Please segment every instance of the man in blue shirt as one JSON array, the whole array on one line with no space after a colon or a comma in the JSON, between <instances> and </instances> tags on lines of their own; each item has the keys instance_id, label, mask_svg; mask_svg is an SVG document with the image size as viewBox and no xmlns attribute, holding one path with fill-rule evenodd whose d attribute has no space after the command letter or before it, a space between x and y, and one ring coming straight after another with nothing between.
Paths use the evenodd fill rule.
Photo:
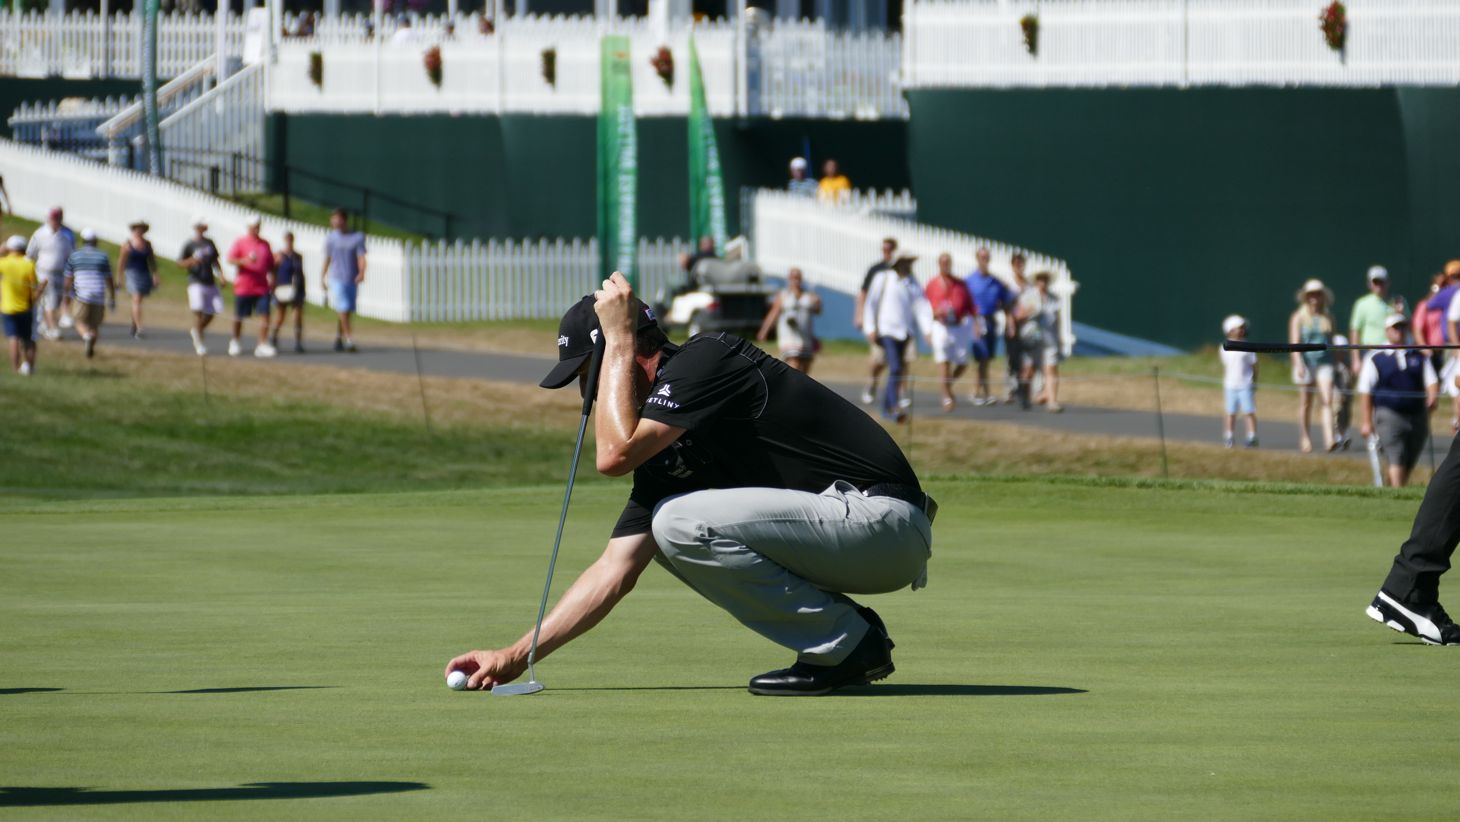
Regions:
<instances>
[{"instance_id":1,"label":"man in blue shirt","mask_svg":"<svg viewBox=\"0 0 1460 822\"><path fill-rule=\"evenodd\" d=\"M975 405L986 405L998 402L991 394L989 384L989 362L997 352L998 328L994 318L997 312L1008 312L1013 305L1015 296L1003 282L988 272L990 253L986 247L980 247L976 253L977 266L965 281L978 310L977 326L972 351L977 367L977 386L973 401Z\"/></svg>"},{"instance_id":2,"label":"man in blue shirt","mask_svg":"<svg viewBox=\"0 0 1460 822\"><path fill-rule=\"evenodd\" d=\"M334 351L356 351L352 333L352 316L356 309L358 286L364 281L366 272L366 247L364 233L357 231L347 231L347 212L340 207L331 214L331 230L326 237L324 253L323 285L329 296L330 304L338 314L338 327L334 345Z\"/></svg>"}]
</instances>

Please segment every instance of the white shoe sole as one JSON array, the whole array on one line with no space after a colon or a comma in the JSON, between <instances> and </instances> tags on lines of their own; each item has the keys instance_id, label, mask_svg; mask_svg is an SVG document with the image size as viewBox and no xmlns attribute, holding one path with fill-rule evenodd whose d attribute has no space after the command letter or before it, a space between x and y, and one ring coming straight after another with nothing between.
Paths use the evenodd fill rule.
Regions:
<instances>
[{"instance_id":1,"label":"white shoe sole","mask_svg":"<svg viewBox=\"0 0 1460 822\"><path fill-rule=\"evenodd\" d=\"M1366 609L1366 615L1375 621L1401 633L1416 637L1426 644L1441 646L1445 644L1441 639L1439 628L1430 620L1404 607L1381 590L1374 600Z\"/></svg>"}]
</instances>

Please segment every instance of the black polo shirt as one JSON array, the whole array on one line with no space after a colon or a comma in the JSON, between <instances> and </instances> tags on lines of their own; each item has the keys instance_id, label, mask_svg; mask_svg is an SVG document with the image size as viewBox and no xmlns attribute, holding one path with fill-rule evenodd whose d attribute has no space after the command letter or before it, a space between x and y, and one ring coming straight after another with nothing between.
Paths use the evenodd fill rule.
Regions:
<instances>
[{"instance_id":1,"label":"black polo shirt","mask_svg":"<svg viewBox=\"0 0 1460 822\"><path fill-rule=\"evenodd\" d=\"M635 470L633 491L612 535L616 537L648 533L654 507L668 496L712 488L762 487L819 492L841 479L861 489L881 482L920 487L916 475L890 434L867 414L826 387L742 339L728 334L699 335L680 348L669 347L641 413L643 418L687 429L675 443Z\"/></svg>"}]
</instances>

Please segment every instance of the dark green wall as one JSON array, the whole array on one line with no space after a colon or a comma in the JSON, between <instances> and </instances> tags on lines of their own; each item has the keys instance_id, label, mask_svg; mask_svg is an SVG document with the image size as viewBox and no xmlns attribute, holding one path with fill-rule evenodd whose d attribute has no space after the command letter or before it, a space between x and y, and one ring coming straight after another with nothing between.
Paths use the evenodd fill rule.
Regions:
<instances>
[{"instance_id":1,"label":"dark green wall","mask_svg":"<svg viewBox=\"0 0 1460 822\"><path fill-rule=\"evenodd\" d=\"M446 116L379 117L355 115L287 115L271 114L269 158L273 161L387 192L398 198L452 212L461 235L483 237L590 237L596 232L595 201L596 117ZM741 186L780 186L786 181L786 163L810 141L814 159L835 156L858 187L901 188L908 187L906 123L799 120L752 120L745 123L719 122L716 127L731 205L732 230L738 230L738 192ZM684 236L688 233L687 138L684 118L647 118L639 121L639 226L643 236ZM293 194L331 204L351 196L340 188L309 181L297 173L290 177ZM417 224L407 208L372 207L372 215L410 228Z\"/></svg>"},{"instance_id":2,"label":"dark green wall","mask_svg":"<svg viewBox=\"0 0 1460 822\"><path fill-rule=\"evenodd\" d=\"M1306 277L1322 277L1337 293L1344 326L1352 300L1361 294L1367 265L1387 265L1402 293L1413 298L1444 258L1460 256L1460 157L1460 89L1144 89L1140 90L933 90L910 92L909 162L922 221L1011 241L1067 258L1081 286L1075 309L1081 322L1186 347L1220 338L1220 318L1234 311L1250 316L1253 338L1282 338L1295 291Z\"/></svg>"},{"instance_id":3,"label":"dark green wall","mask_svg":"<svg viewBox=\"0 0 1460 822\"><path fill-rule=\"evenodd\" d=\"M130 97L140 93L140 85L138 80L107 79L93 80L72 80L57 78L38 78L34 79L6 77L0 79L0 136L10 138L11 131L6 121L16 108L23 103L56 100L68 97Z\"/></svg>"}]
</instances>

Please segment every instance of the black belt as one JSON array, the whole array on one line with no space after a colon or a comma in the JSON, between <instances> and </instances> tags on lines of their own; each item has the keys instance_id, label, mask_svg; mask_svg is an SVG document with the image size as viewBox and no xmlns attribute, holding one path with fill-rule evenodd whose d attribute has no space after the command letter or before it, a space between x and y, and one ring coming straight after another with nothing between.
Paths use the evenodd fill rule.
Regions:
<instances>
[{"instance_id":1,"label":"black belt","mask_svg":"<svg viewBox=\"0 0 1460 822\"><path fill-rule=\"evenodd\" d=\"M888 497L898 499L909 503L925 513L930 523L935 519L938 508L936 501L930 496L915 486L893 483L876 483L862 490L865 495L871 497Z\"/></svg>"}]
</instances>

